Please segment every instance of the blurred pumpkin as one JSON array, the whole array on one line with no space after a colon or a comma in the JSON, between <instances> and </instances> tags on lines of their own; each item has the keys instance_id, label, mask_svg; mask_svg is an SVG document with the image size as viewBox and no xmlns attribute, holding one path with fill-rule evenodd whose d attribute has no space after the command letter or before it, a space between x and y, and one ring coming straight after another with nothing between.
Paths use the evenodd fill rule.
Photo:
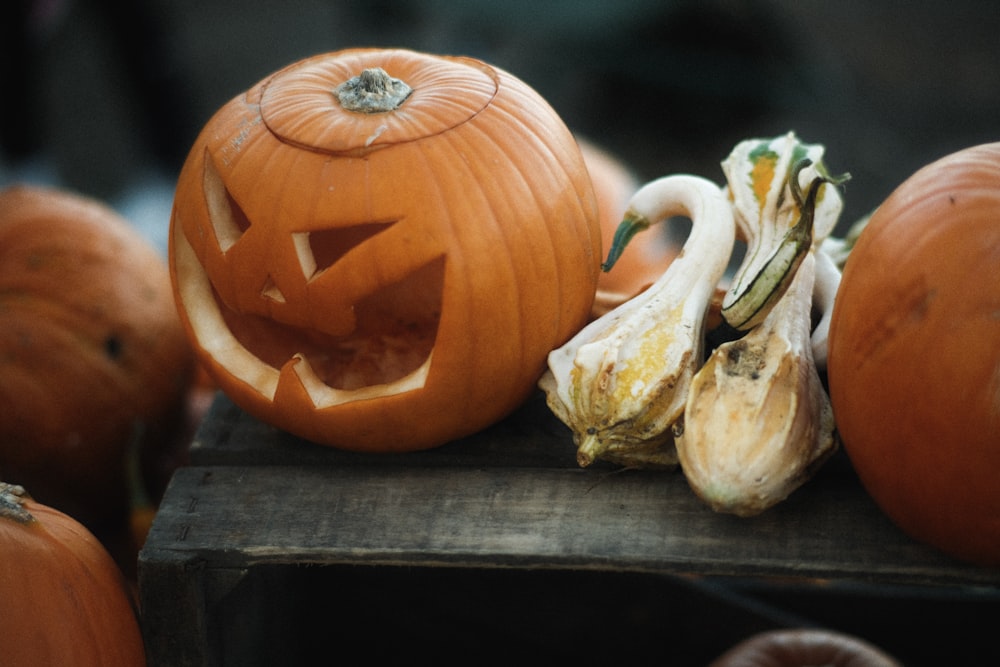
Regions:
<instances>
[{"instance_id":1,"label":"blurred pumpkin","mask_svg":"<svg viewBox=\"0 0 1000 667\"><path fill-rule=\"evenodd\" d=\"M159 448L176 438L193 369L193 354L176 314L166 262L150 242L108 206L87 197L55 188L19 185L0 190L0 405L0 473L7 481L27 486L38 500L69 514L89 528L116 554L128 553L130 489L128 462L132 448Z\"/></svg>"},{"instance_id":2,"label":"blurred pumpkin","mask_svg":"<svg viewBox=\"0 0 1000 667\"><path fill-rule=\"evenodd\" d=\"M320 444L367 451L401 451L432 447L478 430L503 417L526 399L544 369L546 355L583 325L593 302L600 260L600 234L593 191L579 147L559 117L537 93L510 74L473 59L435 56L407 50L358 49L318 55L289 65L225 104L201 131L179 176L171 225L171 269L184 323L207 371L236 404L263 421Z\"/></svg>"},{"instance_id":3,"label":"blurred pumpkin","mask_svg":"<svg viewBox=\"0 0 1000 667\"><path fill-rule=\"evenodd\" d=\"M664 232L664 226L657 226L633 237L628 247L610 271L602 271L599 277L596 296L590 317L596 318L644 290L663 274L680 250ZM624 216L629 201L640 185L635 174L620 158L587 138L578 137L578 142L592 180L597 201L603 252L607 252L611 247L615 233Z\"/></svg>"},{"instance_id":4,"label":"blurred pumpkin","mask_svg":"<svg viewBox=\"0 0 1000 667\"><path fill-rule=\"evenodd\" d=\"M710 663L709 667L803 667L813 665L831 667L902 667L902 663L879 647L860 637L831 630L816 628L793 628L763 631L752 635L731 648Z\"/></svg>"},{"instance_id":5,"label":"blurred pumpkin","mask_svg":"<svg viewBox=\"0 0 1000 667\"><path fill-rule=\"evenodd\" d=\"M982 564L1000 567L1000 273L1000 142L968 148L926 165L901 184L874 212L849 255L835 301L829 334L828 379L836 421L846 451L864 486L887 515L907 533L954 556Z\"/></svg>"},{"instance_id":6,"label":"blurred pumpkin","mask_svg":"<svg viewBox=\"0 0 1000 667\"><path fill-rule=\"evenodd\" d=\"M78 522L64 513L35 501L19 486L0 481L0 595L0 654L4 665L18 666L55 665L66 667L140 666L145 664L144 646L132 597L121 572L98 540Z\"/></svg>"},{"instance_id":7,"label":"blurred pumpkin","mask_svg":"<svg viewBox=\"0 0 1000 667\"><path fill-rule=\"evenodd\" d=\"M164 430L164 437L154 441L146 440L139 451L138 462L139 480L145 493L148 509L157 507L175 471L179 468L190 464L190 446L198 430L206 418L216 395L217 387L200 364L196 364L186 397L172 421L172 427Z\"/></svg>"}]
</instances>

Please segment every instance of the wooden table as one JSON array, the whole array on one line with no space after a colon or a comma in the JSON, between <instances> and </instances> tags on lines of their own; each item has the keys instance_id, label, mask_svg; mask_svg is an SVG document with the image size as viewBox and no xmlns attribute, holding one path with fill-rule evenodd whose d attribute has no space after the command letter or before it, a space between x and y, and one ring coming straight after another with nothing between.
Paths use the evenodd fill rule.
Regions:
<instances>
[{"instance_id":1,"label":"wooden table","mask_svg":"<svg viewBox=\"0 0 1000 667\"><path fill-rule=\"evenodd\" d=\"M845 455L839 453L804 487L760 517L745 519L714 513L696 498L679 471L623 471L607 466L578 469L569 432L548 412L540 393L504 422L477 435L433 450L403 455L361 455L318 446L264 425L219 396L191 448L191 466L177 471L162 502L139 561L141 598L151 665L266 664L276 655L311 645L329 629L343 628L349 636L386 635L379 651L401 646L392 636L430 652L445 646L468 653L484 645L469 628L462 629L463 642L442 642L437 617L448 627L469 623L489 637L502 631L486 626L521 626L540 606L521 602L523 590L558 590L545 597L550 628L523 629L502 650L554 651L561 658L571 644L591 658L600 653L569 638L592 639L610 631L633 636L630 647L643 648L639 635L661 642L667 624L702 643L684 648L694 665L752 630L789 624L779 604L763 612L743 592L752 589L831 592L847 617L853 600L915 599L912 610L967 608L970 617L1000 619L1000 572L962 564L906 537L880 512L861 487ZM730 633L694 613L728 614L734 620ZM630 623L615 612L646 600ZM553 617L567 622L562 636ZM940 633L942 618L928 620ZM499 647L482 654L497 658ZM712 636L719 646L702 646ZM393 599L378 603L376 593Z\"/></svg>"}]
</instances>

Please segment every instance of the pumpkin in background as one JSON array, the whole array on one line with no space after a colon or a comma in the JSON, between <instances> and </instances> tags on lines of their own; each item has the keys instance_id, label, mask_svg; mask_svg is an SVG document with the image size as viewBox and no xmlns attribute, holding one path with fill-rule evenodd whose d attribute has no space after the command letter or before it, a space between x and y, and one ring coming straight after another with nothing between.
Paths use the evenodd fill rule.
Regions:
<instances>
[{"instance_id":1,"label":"pumpkin in background","mask_svg":"<svg viewBox=\"0 0 1000 667\"><path fill-rule=\"evenodd\" d=\"M479 430L509 413L533 391L548 354L585 323L595 294L601 246L594 194L580 150L560 118L538 94L510 74L473 59L435 56L406 50L356 49L315 56L289 65L224 105L208 122L190 152L177 183L170 240L171 270L184 323L207 371L238 406L267 423L321 444L366 451L403 451L431 447Z\"/></svg>"},{"instance_id":2,"label":"pumpkin in background","mask_svg":"<svg viewBox=\"0 0 1000 667\"><path fill-rule=\"evenodd\" d=\"M85 527L64 513L33 500L22 487L0 482L0 605L0 663L13 666L58 665L62 667L132 667L145 665L144 646L132 597L119 569L105 549Z\"/></svg>"},{"instance_id":3,"label":"pumpkin in background","mask_svg":"<svg viewBox=\"0 0 1000 667\"><path fill-rule=\"evenodd\" d=\"M174 473L179 468L190 464L190 447L193 439L202 423L206 418L214 400L217 388L215 384L200 365L195 367L184 404L174 420L172 428L164 430L164 437L152 442L147 440L144 447L140 448L138 464L140 480L149 505L146 509L155 509L159 504Z\"/></svg>"},{"instance_id":4,"label":"pumpkin in background","mask_svg":"<svg viewBox=\"0 0 1000 667\"><path fill-rule=\"evenodd\" d=\"M657 226L635 236L611 271L601 273L598 279L597 292L591 315L596 318L644 290L664 273L679 251L664 232L663 226ZM625 162L589 139L578 137L578 141L592 180L597 201L603 249L605 253L611 248L615 233L624 216L629 200L641 184Z\"/></svg>"},{"instance_id":5,"label":"pumpkin in background","mask_svg":"<svg viewBox=\"0 0 1000 667\"><path fill-rule=\"evenodd\" d=\"M21 185L0 190L0 406L0 472L7 481L29 487L36 499L69 514L93 531L130 568L129 506L130 494L127 461L131 447L157 448L176 437L193 368L193 354L176 313L167 265L154 246L112 209L92 199L56 188Z\"/></svg>"},{"instance_id":6,"label":"pumpkin in background","mask_svg":"<svg viewBox=\"0 0 1000 667\"><path fill-rule=\"evenodd\" d=\"M785 628L758 632L741 641L711 662L708 667L801 667L811 665L824 665L830 667L902 667L902 663L879 647L858 636L820 628Z\"/></svg>"},{"instance_id":7,"label":"pumpkin in background","mask_svg":"<svg viewBox=\"0 0 1000 667\"><path fill-rule=\"evenodd\" d=\"M1000 142L965 149L925 166L900 185L874 213L849 256L835 302L829 336L828 376L832 403L843 444L865 488L896 525L914 537L964 560L1000 566Z\"/></svg>"}]
</instances>

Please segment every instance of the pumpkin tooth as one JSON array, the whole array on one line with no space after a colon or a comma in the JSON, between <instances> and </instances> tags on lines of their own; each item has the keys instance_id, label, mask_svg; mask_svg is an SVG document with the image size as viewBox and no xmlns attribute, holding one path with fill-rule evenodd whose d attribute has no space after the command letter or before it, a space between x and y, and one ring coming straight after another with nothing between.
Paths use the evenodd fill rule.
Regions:
<instances>
[{"instance_id":1,"label":"pumpkin tooth","mask_svg":"<svg viewBox=\"0 0 1000 667\"><path fill-rule=\"evenodd\" d=\"M585 326L574 338L549 354L548 369L539 383L554 414L572 429L582 467L600 459L632 467L673 466L677 461L670 429L683 412L688 386L702 357L704 320L715 289L724 272L735 241L735 227L731 207L717 184L697 176L673 175L645 184L633 195L604 269L610 268L630 238L656 222L684 214L692 219L692 230L680 254L651 287Z\"/></svg>"},{"instance_id":2,"label":"pumpkin tooth","mask_svg":"<svg viewBox=\"0 0 1000 667\"><path fill-rule=\"evenodd\" d=\"M755 515L776 504L809 479L815 469L837 448L832 410L815 366L810 339L810 314L816 263L815 252L808 252L785 295L776 304L763 323L739 339L720 345L693 379L685 410L684 429L676 441L680 464L693 491L716 511L744 516Z\"/></svg>"}]
</instances>

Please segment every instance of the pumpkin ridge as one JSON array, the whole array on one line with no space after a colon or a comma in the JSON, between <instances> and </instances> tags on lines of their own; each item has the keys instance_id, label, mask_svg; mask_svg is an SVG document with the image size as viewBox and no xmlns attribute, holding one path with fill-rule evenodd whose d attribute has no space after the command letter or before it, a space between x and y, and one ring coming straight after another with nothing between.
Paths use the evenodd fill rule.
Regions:
<instances>
[{"instance_id":1,"label":"pumpkin ridge","mask_svg":"<svg viewBox=\"0 0 1000 667\"><path fill-rule=\"evenodd\" d=\"M1000 422L997 342L1000 338L1000 295L995 278L996 261L1000 258L1000 196L1000 143L973 146L927 164L901 183L874 212L847 258L830 325L828 367L830 393L843 445L863 485L882 510L907 534L956 558L986 566L1000 565L1000 501L994 472L1000 459L996 433ZM865 348L870 337L881 337L878 357ZM883 326L896 320L905 324L893 329Z\"/></svg>"},{"instance_id":2,"label":"pumpkin ridge","mask_svg":"<svg viewBox=\"0 0 1000 667\"><path fill-rule=\"evenodd\" d=\"M109 554L91 533L64 513L25 497L22 505L36 519L28 524L2 525L6 567L0 573L0 584L4 593L14 597L3 600L6 605L17 599L17 613L5 616L0 636L5 658L16 664L95 664L144 665L144 655L136 607L126 587L124 578ZM43 621L50 617L59 618L62 624L55 634ZM16 553L25 554L20 561L12 556Z\"/></svg>"}]
</instances>

